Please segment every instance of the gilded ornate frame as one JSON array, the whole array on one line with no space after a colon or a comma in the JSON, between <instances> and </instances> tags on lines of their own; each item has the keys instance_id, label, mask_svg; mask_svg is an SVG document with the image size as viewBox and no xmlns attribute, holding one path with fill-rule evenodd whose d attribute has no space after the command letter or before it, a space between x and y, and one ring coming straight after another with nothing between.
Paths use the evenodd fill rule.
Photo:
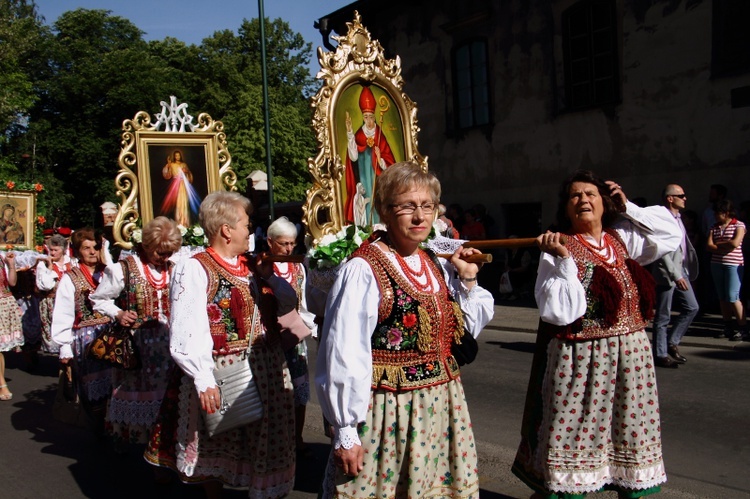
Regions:
<instances>
[{"instance_id":1,"label":"gilded ornate frame","mask_svg":"<svg viewBox=\"0 0 750 499\"><path fill-rule=\"evenodd\" d=\"M35 239L36 205L36 191L15 190L13 191L0 191L0 247L5 248L19 247L34 248L36 243ZM8 222L14 222L10 227L4 219L7 206L13 209ZM23 240L18 240L18 231L23 236ZM10 242L7 237L11 233Z\"/></svg>"},{"instance_id":2,"label":"gilded ornate frame","mask_svg":"<svg viewBox=\"0 0 750 499\"><path fill-rule=\"evenodd\" d=\"M348 33L344 36L332 37L339 42L335 52L324 51L322 47L318 47L318 58L321 68L316 77L323 81L323 86L310 101L313 112L312 122L318 146L317 156L308 159L308 168L312 176L312 187L308 190L306 202L303 208L303 219L314 246L325 234L334 234L348 223L344 214L344 181L346 158L342 159L341 151L346 152L346 143L341 143L341 131L343 126L336 118L341 115L340 100L355 85L373 87L381 97L385 96L387 102L392 104L399 121L393 129L402 132L402 157L395 157L396 161L412 160L427 171L427 157L423 157L417 150L417 105L402 91L403 83L400 58L386 59L383 48L377 40L373 40L368 30L362 25L359 13L355 11L353 21L348 23ZM384 115L380 113L381 124Z\"/></svg>"},{"instance_id":3,"label":"gilded ornate frame","mask_svg":"<svg viewBox=\"0 0 750 499\"><path fill-rule=\"evenodd\" d=\"M171 95L170 102L161 102L162 111L156 114L156 121L152 122L150 114L140 110L133 119L124 120L120 154L118 163L120 168L115 180L116 194L121 198L121 205L114 223L113 233L116 244L126 249L132 248L130 237L133 230L154 218L154 194L152 190L153 169L164 167L160 164L151 165L151 149L176 150L194 149L202 152L204 168L199 168L192 174L198 176L206 194L222 189L236 190L236 174L231 167L231 157L227 149L226 135L222 121L214 121L207 113L200 113L197 125L192 124L192 117L186 113L187 104L178 104L175 97Z\"/></svg>"}]
</instances>

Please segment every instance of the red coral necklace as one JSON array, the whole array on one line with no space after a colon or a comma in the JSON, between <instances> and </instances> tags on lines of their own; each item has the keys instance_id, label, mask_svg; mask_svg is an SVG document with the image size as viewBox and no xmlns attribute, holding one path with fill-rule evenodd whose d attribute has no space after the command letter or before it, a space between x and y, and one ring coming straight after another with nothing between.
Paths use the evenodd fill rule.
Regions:
<instances>
[{"instance_id":1,"label":"red coral necklace","mask_svg":"<svg viewBox=\"0 0 750 499\"><path fill-rule=\"evenodd\" d=\"M161 290L166 288L168 283L168 273L166 269L162 269L159 273L159 278L154 277L153 273L149 265L144 263L143 265L144 269L144 273L147 281L155 290Z\"/></svg>"},{"instance_id":2,"label":"red coral necklace","mask_svg":"<svg viewBox=\"0 0 750 499\"><path fill-rule=\"evenodd\" d=\"M430 276L427 272L427 263L422 251L418 252L420 264L420 269L416 271L412 269L401 255L390 246L389 247L390 251L394 254L399 265L405 274L410 283L419 291L427 293L433 292L433 283ZM426 283L422 284L419 279L424 277L426 279Z\"/></svg>"},{"instance_id":3,"label":"red coral necklace","mask_svg":"<svg viewBox=\"0 0 750 499\"><path fill-rule=\"evenodd\" d=\"M293 272L294 268L292 263L287 263L287 272L282 272L278 264L274 263L273 265L275 274L285 280L291 284L293 284Z\"/></svg>"},{"instance_id":4,"label":"red coral necklace","mask_svg":"<svg viewBox=\"0 0 750 499\"><path fill-rule=\"evenodd\" d=\"M246 258L242 255L238 256L236 265L230 264L215 251L212 247L208 247L206 251L215 261L217 263L231 274L238 277L247 277L249 273L249 270L246 263Z\"/></svg>"},{"instance_id":5,"label":"red coral necklace","mask_svg":"<svg viewBox=\"0 0 750 499\"><path fill-rule=\"evenodd\" d=\"M606 263L610 264L616 263L616 254L610 242L606 233L602 235L602 246L597 246L589 242L585 237L580 234L576 234L575 236L578 241L599 259Z\"/></svg>"}]
</instances>

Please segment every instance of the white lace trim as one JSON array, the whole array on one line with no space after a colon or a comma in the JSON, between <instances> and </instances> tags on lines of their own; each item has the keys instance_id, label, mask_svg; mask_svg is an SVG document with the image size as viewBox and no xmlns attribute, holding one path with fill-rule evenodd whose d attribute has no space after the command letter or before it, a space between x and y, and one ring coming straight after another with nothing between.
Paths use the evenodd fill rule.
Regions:
<instances>
[{"instance_id":1,"label":"white lace trim","mask_svg":"<svg viewBox=\"0 0 750 499\"><path fill-rule=\"evenodd\" d=\"M591 472L580 472L568 470L564 473L551 473L550 491L577 494L594 492L609 484L613 484L623 488L635 490L642 490L657 486L667 481L663 461L648 467L642 467L638 469L617 467L609 467Z\"/></svg>"},{"instance_id":2,"label":"white lace trim","mask_svg":"<svg viewBox=\"0 0 750 499\"><path fill-rule=\"evenodd\" d=\"M109 413L109 420L112 422L124 423L133 425L150 426L154 423L161 405L162 400L140 401L128 401L114 398L110 400Z\"/></svg>"},{"instance_id":3,"label":"white lace trim","mask_svg":"<svg viewBox=\"0 0 750 499\"><path fill-rule=\"evenodd\" d=\"M357 432L357 428L349 426L347 427L339 428L337 432L336 440L334 444L334 449L343 448L347 450L351 449L355 445L362 445Z\"/></svg>"},{"instance_id":4,"label":"white lace trim","mask_svg":"<svg viewBox=\"0 0 750 499\"><path fill-rule=\"evenodd\" d=\"M96 378L86 382L84 385L84 389L86 393L86 397L91 401L98 401L109 397L112 391L111 378L109 377L103 377L101 378Z\"/></svg>"}]
</instances>

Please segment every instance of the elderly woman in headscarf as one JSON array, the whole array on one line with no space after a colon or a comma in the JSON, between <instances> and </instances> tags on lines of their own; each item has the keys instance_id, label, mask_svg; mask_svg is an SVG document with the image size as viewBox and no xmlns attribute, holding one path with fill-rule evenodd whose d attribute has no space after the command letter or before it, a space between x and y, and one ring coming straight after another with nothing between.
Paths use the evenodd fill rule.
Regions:
<instances>
[{"instance_id":1,"label":"elderly woman in headscarf","mask_svg":"<svg viewBox=\"0 0 750 499\"><path fill-rule=\"evenodd\" d=\"M292 490L295 472L293 392L289 371L286 366L276 314L283 308L293 310L297 304L295 292L286 281L274 275L271 264L256 265L247 258L251 205L248 199L234 192L217 191L207 196L200 207L199 220L209 241L208 250L181 261L177 266L173 283L170 352L176 363L154 433L145 454L147 462L174 470L185 483L202 483L209 498L220 498L223 485L249 488L249 497L270 498L284 497ZM263 405L263 418L247 425L209 436L203 414L216 412L222 403L215 375L224 366L238 362L249 362Z\"/></svg>"},{"instance_id":2,"label":"elderly woman in headscarf","mask_svg":"<svg viewBox=\"0 0 750 499\"><path fill-rule=\"evenodd\" d=\"M494 314L493 295L476 284L479 265L464 259L480 253L478 249L459 247L447 261L421 248L430 233L437 213L441 190L439 180L412 162L393 164L378 177L374 206L388 230L376 232L344 265L328 296L314 381L324 415L334 428L334 442L323 486L323 496L352 498L395 497L477 498L479 494L476 447L458 365L451 347L477 336Z\"/></svg>"},{"instance_id":3,"label":"elderly woman in headscarf","mask_svg":"<svg viewBox=\"0 0 750 499\"><path fill-rule=\"evenodd\" d=\"M108 266L98 288L91 296L95 310L115 320L121 325L130 328L141 362L140 369L126 370L118 368L113 370L113 391L108 410L107 418L108 428L113 437L117 451L126 451L125 445L146 443L159 410L166 386L168 373L172 365L169 349L169 288L171 276L171 264L169 259L182 245L182 236L175 222L165 217L160 216L147 223L142 230L142 242L136 245L136 253Z\"/></svg>"},{"instance_id":4,"label":"elderly woman in headscarf","mask_svg":"<svg viewBox=\"0 0 750 499\"><path fill-rule=\"evenodd\" d=\"M676 249L681 242L682 232L669 212L660 207L641 208L628 201L619 184L601 179L589 171L581 170L567 178L559 191L558 222L561 232L547 232L536 238L542 253L535 289L535 295L541 318L522 427L522 438L512 471L541 497L577 497L604 489L617 491L620 497L637 497L657 492L666 478L661 448L659 407L651 343L645 331L655 303L655 285L650 273L641 267Z\"/></svg>"}]
</instances>

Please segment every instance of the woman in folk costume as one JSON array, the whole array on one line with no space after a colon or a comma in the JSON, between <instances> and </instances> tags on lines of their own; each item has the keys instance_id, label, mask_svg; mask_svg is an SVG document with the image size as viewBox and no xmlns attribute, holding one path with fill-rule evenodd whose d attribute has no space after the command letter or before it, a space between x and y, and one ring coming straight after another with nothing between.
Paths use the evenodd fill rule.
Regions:
<instances>
[{"instance_id":1,"label":"woman in folk costume","mask_svg":"<svg viewBox=\"0 0 750 499\"><path fill-rule=\"evenodd\" d=\"M295 431L297 452L311 458L310 450L306 447L302 436L305 418L306 406L310 398L310 391L308 365L308 353L306 341L302 340L293 348L286 350L285 355L294 387L295 411ZM308 292L316 292L315 288L307 288L306 274L304 266L298 263L282 262L277 262L273 264L275 274L288 282L294 289L297 295L299 306L298 311L305 324L315 337L317 330L314 315L308 310L307 301ZM270 225L267 231L267 240L271 255L291 255L296 245L297 235L297 227L285 217L280 217Z\"/></svg>"},{"instance_id":2,"label":"woman in folk costume","mask_svg":"<svg viewBox=\"0 0 750 499\"><path fill-rule=\"evenodd\" d=\"M522 438L512 471L535 491L538 497L577 497L603 489L616 490L620 497L638 497L657 492L666 478L661 449L659 406L651 344L645 330L649 318L653 316L655 289L652 275L641 267L678 248L682 234L672 215L661 207L640 208L629 201L617 183L599 179L592 172L580 170L564 181L559 194L558 222L563 234L548 232L536 238L542 254L534 291L541 317L522 427Z\"/></svg>"},{"instance_id":3,"label":"woman in folk costume","mask_svg":"<svg viewBox=\"0 0 750 499\"><path fill-rule=\"evenodd\" d=\"M292 491L295 473L293 391L281 344L276 314L283 306L296 307L296 294L282 278L274 276L271 264L254 266L246 257L250 232L250 200L234 192L218 191L207 196L201 205L199 219L209 241L207 251L181 261L176 268L172 291L172 310L170 352L177 366L171 374L169 385L145 458L153 465L171 468L187 483L202 483L209 498L220 498L223 485L249 488L250 498L280 498ZM213 373L224 365L248 361L247 349L250 342L249 360L263 404L263 418L249 425L209 436L202 413L218 411L222 400Z\"/></svg>"},{"instance_id":4,"label":"woman in folk costume","mask_svg":"<svg viewBox=\"0 0 750 499\"><path fill-rule=\"evenodd\" d=\"M72 237L72 246L79 265L65 271L56 287L51 326L51 337L54 343L59 346L59 362L67 369L72 367L79 396L84 408L94 421L96 431L103 432L107 401L112 393L111 366L107 362L88 358L85 354L87 346L105 328L109 327L112 319L94 311L89 297L97 288L105 267L99 260L99 252L93 228L83 228L75 231Z\"/></svg>"},{"instance_id":5,"label":"woman in folk costume","mask_svg":"<svg viewBox=\"0 0 750 499\"><path fill-rule=\"evenodd\" d=\"M328 296L314 381L324 415L334 429L333 449L324 480L323 496L346 498L447 498L479 497L477 453L458 365L450 350L467 333L476 337L494 314L493 296L475 282L479 266L461 259L481 252L472 248L459 248L447 262L419 248L431 231L441 192L439 180L411 162L393 164L380 177L374 205L387 227L387 232L376 232L343 267Z\"/></svg>"},{"instance_id":6,"label":"woman in folk costume","mask_svg":"<svg viewBox=\"0 0 750 499\"><path fill-rule=\"evenodd\" d=\"M355 210L354 201L358 191L358 186L360 182L365 190L359 194L364 199L373 199L373 194L376 178L389 166L393 164L395 160L387 139L383 133L381 127L376 124L375 112L376 108L376 100L369 87L363 85L359 100L359 106L362 113L363 125L354 133L350 114L346 113L347 146L346 167L345 172L347 197L345 203L345 217L348 222L355 222Z\"/></svg>"},{"instance_id":7,"label":"woman in folk costume","mask_svg":"<svg viewBox=\"0 0 750 499\"><path fill-rule=\"evenodd\" d=\"M146 443L155 420L166 388L168 373L173 364L169 352L169 316L170 256L182 246L182 236L175 222L165 217L159 216L146 224L142 231L142 242L136 245L136 252L125 259L107 266L99 286L91 296L95 310L117 321L121 325L131 328L142 366L134 370L114 369L112 378L113 390L107 414L108 430L112 433L116 450L125 452L127 443Z\"/></svg>"},{"instance_id":8,"label":"woman in folk costume","mask_svg":"<svg viewBox=\"0 0 750 499\"><path fill-rule=\"evenodd\" d=\"M13 395L9 390L5 376L5 358L3 352L10 351L24 344L24 339L21 322L22 313L9 287L15 285L17 281L15 254L10 252L0 257L0 401L10 401Z\"/></svg>"},{"instance_id":9,"label":"woman in folk costume","mask_svg":"<svg viewBox=\"0 0 750 499\"><path fill-rule=\"evenodd\" d=\"M42 298L39 303L39 310L42 327L42 341L44 350L53 353L59 352L59 346L51 339L51 327L56 289L63 275L73 267L67 254L68 240L60 234L54 234L47 243L49 254L40 257L35 269L35 276L36 286L42 294Z\"/></svg>"}]
</instances>

